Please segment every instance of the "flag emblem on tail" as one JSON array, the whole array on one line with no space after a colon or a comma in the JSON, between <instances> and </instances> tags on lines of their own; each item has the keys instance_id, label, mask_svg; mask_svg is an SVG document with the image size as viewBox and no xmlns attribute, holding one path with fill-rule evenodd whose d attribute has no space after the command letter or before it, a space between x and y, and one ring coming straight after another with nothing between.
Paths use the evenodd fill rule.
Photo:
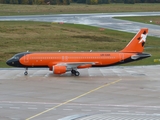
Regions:
<instances>
[{"instance_id":1,"label":"flag emblem on tail","mask_svg":"<svg viewBox=\"0 0 160 120\"><path fill-rule=\"evenodd\" d=\"M120 51L123 52L139 52L139 53L143 52L145 43L146 43L147 36L148 32L148 28L143 28L140 30L139 31L128 44L123 50Z\"/></svg>"},{"instance_id":2,"label":"flag emblem on tail","mask_svg":"<svg viewBox=\"0 0 160 120\"><path fill-rule=\"evenodd\" d=\"M142 36L138 38L140 44L141 43L142 43L142 47L143 47L146 41L147 35L145 30L141 35Z\"/></svg>"}]
</instances>

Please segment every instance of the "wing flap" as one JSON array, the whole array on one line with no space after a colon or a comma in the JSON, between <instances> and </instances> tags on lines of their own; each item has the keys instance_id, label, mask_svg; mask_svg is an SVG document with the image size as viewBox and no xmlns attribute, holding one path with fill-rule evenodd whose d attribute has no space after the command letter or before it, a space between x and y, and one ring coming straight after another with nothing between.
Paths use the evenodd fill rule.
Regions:
<instances>
[{"instance_id":1,"label":"wing flap","mask_svg":"<svg viewBox=\"0 0 160 120\"><path fill-rule=\"evenodd\" d=\"M80 68L78 69L83 68L87 68L92 67L90 66L97 64L94 62L67 62L63 63L59 63L55 65L58 66L67 66L67 68L72 68L74 69L77 68L75 69Z\"/></svg>"}]
</instances>

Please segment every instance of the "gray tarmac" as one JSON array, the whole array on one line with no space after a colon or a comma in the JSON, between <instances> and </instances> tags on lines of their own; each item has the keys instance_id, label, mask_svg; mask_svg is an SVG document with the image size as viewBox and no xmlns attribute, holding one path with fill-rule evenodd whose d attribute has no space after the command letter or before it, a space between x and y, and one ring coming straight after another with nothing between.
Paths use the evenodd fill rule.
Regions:
<instances>
[{"instance_id":1,"label":"gray tarmac","mask_svg":"<svg viewBox=\"0 0 160 120\"><path fill-rule=\"evenodd\" d=\"M78 71L82 74L78 77L72 76L70 72L60 75L54 75L47 69L29 69L29 76L23 76L24 69L15 68L5 69L0 69L0 120L57 120L83 120L98 120L106 119L111 120L119 120L120 118L124 118L121 120L152 120L148 118L152 118L154 120L160 120L160 73L159 75L160 68L160 64L155 66L126 66L124 67L120 66L116 67L98 68L83 69Z\"/></svg>"}]
</instances>

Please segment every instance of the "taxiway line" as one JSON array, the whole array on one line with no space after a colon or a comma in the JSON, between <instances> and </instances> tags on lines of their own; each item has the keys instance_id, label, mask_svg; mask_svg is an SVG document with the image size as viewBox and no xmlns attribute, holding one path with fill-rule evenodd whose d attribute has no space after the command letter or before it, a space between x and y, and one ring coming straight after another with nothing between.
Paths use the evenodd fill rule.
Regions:
<instances>
[{"instance_id":1,"label":"taxiway line","mask_svg":"<svg viewBox=\"0 0 160 120\"><path fill-rule=\"evenodd\" d=\"M50 111L63 105L65 105L75 100L87 95L96 91L103 88L117 83L121 81L123 79L119 79L119 80L114 81L107 84L105 84L101 86L87 92L78 96L67 101L59 104L58 105L44 111L37 114L26 119L26 120L30 120L41 115Z\"/></svg>"}]
</instances>

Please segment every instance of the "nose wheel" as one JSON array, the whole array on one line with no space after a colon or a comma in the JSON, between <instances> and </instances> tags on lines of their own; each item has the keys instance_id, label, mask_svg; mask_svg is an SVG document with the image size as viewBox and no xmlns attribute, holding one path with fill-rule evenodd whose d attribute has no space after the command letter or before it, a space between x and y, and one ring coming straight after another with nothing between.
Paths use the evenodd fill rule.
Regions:
<instances>
[{"instance_id":1,"label":"nose wheel","mask_svg":"<svg viewBox=\"0 0 160 120\"><path fill-rule=\"evenodd\" d=\"M28 72L26 71L25 70L24 75L28 75Z\"/></svg>"},{"instance_id":2,"label":"nose wheel","mask_svg":"<svg viewBox=\"0 0 160 120\"><path fill-rule=\"evenodd\" d=\"M79 76L81 74L79 72L75 70L71 70L71 73L75 75L75 76Z\"/></svg>"},{"instance_id":3,"label":"nose wheel","mask_svg":"<svg viewBox=\"0 0 160 120\"><path fill-rule=\"evenodd\" d=\"M28 75L28 68L26 68L24 74L25 76Z\"/></svg>"}]
</instances>

